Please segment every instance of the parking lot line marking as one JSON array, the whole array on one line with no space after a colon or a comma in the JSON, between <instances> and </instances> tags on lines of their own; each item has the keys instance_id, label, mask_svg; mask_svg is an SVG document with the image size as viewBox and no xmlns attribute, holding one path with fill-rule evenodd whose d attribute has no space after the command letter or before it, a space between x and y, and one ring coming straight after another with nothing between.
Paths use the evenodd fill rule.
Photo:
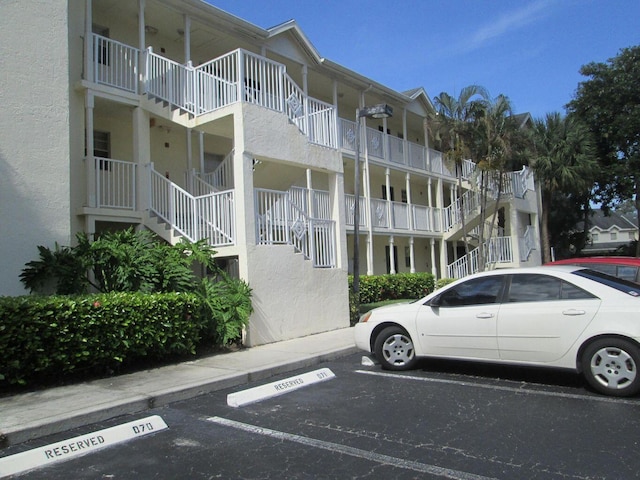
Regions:
<instances>
[{"instance_id":1,"label":"parking lot line marking","mask_svg":"<svg viewBox=\"0 0 640 480\"><path fill-rule=\"evenodd\" d=\"M413 376L382 372L378 372L361 370L356 370L355 373L393 378L418 381L436 383L450 384L462 386L467 386L486 389L506 391L523 394L536 395L576 399L609 403L634 405L635 406L640 406L640 402L636 400L628 400L620 398L595 396L534 390L496 385L490 385L464 381Z\"/></svg>"},{"instance_id":2,"label":"parking lot line marking","mask_svg":"<svg viewBox=\"0 0 640 480\"><path fill-rule=\"evenodd\" d=\"M497 480L492 478L465 472L393 457L339 444L288 433L257 426L219 417L208 417L207 421L255 434L288 441L326 450L334 453L338 453L368 460L382 464L456 480Z\"/></svg>"},{"instance_id":3,"label":"parking lot line marking","mask_svg":"<svg viewBox=\"0 0 640 480\"><path fill-rule=\"evenodd\" d=\"M335 378L335 374L329 368L324 368L267 384L255 387L238 392L232 393L227 396L227 405L234 407L238 407L253 403L280 395L312 384L329 380Z\"/></svg>"},{"instance_id":4,"label":"parking lot line marking","mask_svg":"<svg viewBox=\"0 0 640 480\"><path fill-rule=\"evenodd\" d=\"M0 458L0 478L34 469L43 466L87 454L121 442L160 431L169 428L158 414L148 417L87 434L79 436L5 457Z\"/></svg>"}]
</instances>

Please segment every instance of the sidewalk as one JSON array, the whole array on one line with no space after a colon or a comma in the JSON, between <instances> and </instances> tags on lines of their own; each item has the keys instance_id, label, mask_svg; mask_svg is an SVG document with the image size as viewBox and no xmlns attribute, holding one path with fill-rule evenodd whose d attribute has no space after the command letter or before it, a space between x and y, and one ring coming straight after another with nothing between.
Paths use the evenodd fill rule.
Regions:
<instances>
[{"instance_id":1,"label":"sidewalk","mask_svg":"<svg viewBox=\"0 0 640 480\"><path fill-rule=\"evenodd\" d=\"M214 391L236 386L302 368L310 367L325 361L356 352L352 327L281 342L249 348L241 351L216 355L194 361L126 375L17 395L0 399L0 449L32 439L59 432L122 415L139 412Z\"/></svg>"}]
</instances>

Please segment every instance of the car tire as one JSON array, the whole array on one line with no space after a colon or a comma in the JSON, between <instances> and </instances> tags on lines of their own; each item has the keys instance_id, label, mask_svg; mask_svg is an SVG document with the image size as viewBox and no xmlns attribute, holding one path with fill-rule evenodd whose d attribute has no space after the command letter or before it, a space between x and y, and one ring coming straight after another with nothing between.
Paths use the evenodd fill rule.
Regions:
<instances>
[{"instance_id":1,"label":"car tire","mask_svg":"<svg viewBox=\"0 0 640 480\"><path fill-rule=\"evenodd\" d=\"M374 352L383 369L392 370L407 370L413 368L417 361L414 345L412 340L405 330L399 327L388 327L382 330L376 338L374 346Z\"/></svg>"},{"instance_id":2,"label":"car tire","mask_svg":"<svg viewBox=\"0 0 640 480\"><path fill-rule=\"evenodd\" d=\"M583 352L581 363L583 374L586 380L592 388L601 393L612 396L623 397L635 395L640 391L640 373L638 369L640 365L640 350L637 345L627 340L616 338L603 338L590 343Z\"/></svg>"}]
</instances>

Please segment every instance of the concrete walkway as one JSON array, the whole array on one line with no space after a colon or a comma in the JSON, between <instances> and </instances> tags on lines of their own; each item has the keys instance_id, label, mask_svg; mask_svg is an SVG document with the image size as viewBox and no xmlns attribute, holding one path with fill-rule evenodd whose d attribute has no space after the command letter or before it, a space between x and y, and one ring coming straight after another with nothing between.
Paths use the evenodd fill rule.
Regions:
<instances>
[{"instance_id":1,"label":"concrete walkway","mask_svg":"<svg viewBox=\"0 0 640 480\"><path fill-rule=\"evenodd\" d=\"M217 355L193 361L125 375L17 395L0 399L0 448L125 414L131 414L214 391L240 385L302 368L310 367L357 351L354 343L352 327L333 331Z\"/></svg>"}]
</instances>

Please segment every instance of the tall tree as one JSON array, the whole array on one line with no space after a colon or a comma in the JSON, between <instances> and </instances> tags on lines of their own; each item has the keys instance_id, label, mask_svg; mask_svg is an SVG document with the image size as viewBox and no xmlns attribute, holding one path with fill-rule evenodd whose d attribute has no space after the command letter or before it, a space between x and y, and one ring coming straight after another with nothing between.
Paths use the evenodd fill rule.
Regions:
<instances>
[{"instance_id":1,"label":"tall tree","mask_svg":"<svg viewBox=\"0 0 640 480\"><path fill-rule=\"evenodd\" d=\"M573 100L568 105L568 110L581 119L594 134L602 174L597 178L595 194L604 207L609 207L621 201L633 199L635 206L638 223L640 223L640 55L640 45L621 49L618 55L603 63L589 63L581 68L580 73L590 79L579 84ZM637 243L635 255L640 257L640 242Z\"/></svg>"},{"instance_id":2,"label":"tall tree","mask_svg":"<svg viewBox=\"0 0 640 480\"><path fill-rule=\"evenodd\" d=\"M434 98L434 103L436 110L436 114L431 123L434 139L439 143L447 161L455 169L459 192L462 192L463 161L471 158L471 144L473 140L474 132L473 124L479 112L485 108L489 97L488 93L483 87L476 85L464 87L457 98L443 92ZM459 212L466 254L470 253L466 227L464 197L460 196Z\"/></svg>"},{"instance_id":3,"label":"tall tree","mask_svg":"<svg viewBox=\"0 0 640 480\"><path fill-rule=\"evenodd\" d=\"M515 170L517 165L522 166L520 157L526 150L525 135L516 121L512 109L512 105L508 97L500 95L494 99L485 103L484 108L478 112L473 130L474 138L471 150L471 155L476 165L476 178L480 195L480 214L479 245L485 245L485 238L491 239L496 223L500 201L505 187L505 178L506 172ZM491 207L489 203L493 203L493 211L488 233L485 237L485 227ZM486 260L482 247L480 250L479 269L483 271Z\"/></svg>"},{"instance_id":4,"label":"tall tree","mask_svg":"<svg viewBox=\"0 0 640 480\"><path fill-rule=\"evenodd\" d=\"M571 116L564 117L556 112L545 115L544 119L534 119L533 136L533 155L531 161L538 183L541 187L542 201L541 230L543 257L544 262L551 261L551 250L549 226L554 196L558 194L563 195L570 193L580 196L588 195L593 186L593 180L597 171L597 164L594 153L593 139L588 129Z\"/></svg>"}]
</instances>

